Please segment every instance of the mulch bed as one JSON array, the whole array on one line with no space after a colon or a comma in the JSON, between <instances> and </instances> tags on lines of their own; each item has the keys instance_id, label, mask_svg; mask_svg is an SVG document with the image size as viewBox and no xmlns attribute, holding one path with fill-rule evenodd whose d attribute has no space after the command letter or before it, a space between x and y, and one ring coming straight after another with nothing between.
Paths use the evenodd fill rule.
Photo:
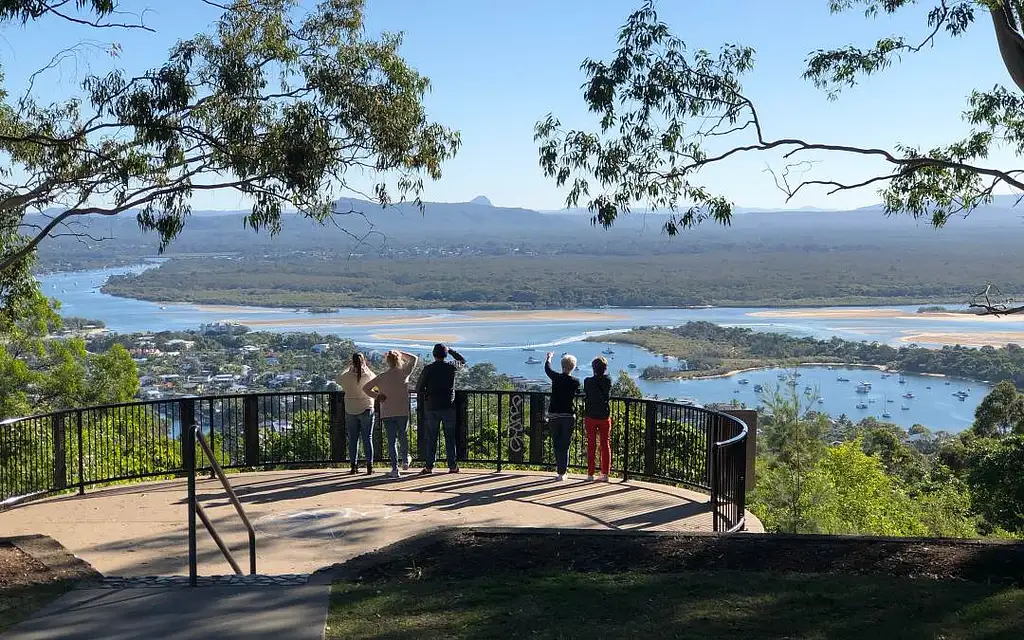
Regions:
<instances>
[{"instance_id":1,"label":"mulch bed","mask_svg":"<svg viewBox=\"0 0 1024 640\"><path fill-rule=\"evenodd\" d=\"M672 573L695 570L728 570L839 574L872 574L933 579L1024 585L1024 544L992 543L973 541L741 534L731 536L630 534L622 532L561 532L549 530L480 530L464 529L444 531L404 541L325 570L319 579L377 581L408 576L412 571L423 577L469 578L493 574L530 571L639 572Z\"/></svg>"},{"instance_id":2,"label":"mulch bed","mask_svg":"<svg viewBox=\"0 0 1024 640\"><path fill-rule=\"evenodd\" d=\"M51 581L53 577L52 572L43 564L9 543L0 543L0 590L5 590L14 586L19 586Z\"/></svg>"},{"instance_id":3,"label":"mulch bed","mask_svg":"<svg viewBox=\"0 0 1024 640\"><path fill-rule=\"evenodd\" d=\"M0 538L0 631L10 627L38 610L80 582L98 578L99 574L86 563L75 557L52 539L45 536L21 536L13 538Z\"/></svg>"}]
</instances>

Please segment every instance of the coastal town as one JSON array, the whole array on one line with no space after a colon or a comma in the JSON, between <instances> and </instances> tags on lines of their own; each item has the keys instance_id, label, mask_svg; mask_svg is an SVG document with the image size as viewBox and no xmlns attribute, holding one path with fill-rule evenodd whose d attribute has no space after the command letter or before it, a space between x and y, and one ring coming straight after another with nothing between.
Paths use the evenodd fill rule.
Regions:
<instances>
[{"instance_id":1,"label":"coastal town","mask_svg":"<svg viewBox=\"0 0 1024 640\"><path fill-rule=\"evenodd\" d=\"M78 333L85 337L90 351L103 352L116 343L128 350L138 369L139 381L138 399L152 401L192 395L239 394L274 391L331 391L340 389L335 379L347 366L351 355L359 348L350 340L317 333L277 333L252 331L245 325L228 322L204 324L197 330L118 334L103 328L100 323L84 320L75 322L75 328L63 331L69 334ZM468 388L512 388L526 391L547 389L547 381L499 374L491 363L475 363L462 374L462 384ZM367 350L366 355L375 370L384 368L384 350ZM421 359L413 373L414 381L429 354L415 353Z\"/></svg>"}]
</instances>

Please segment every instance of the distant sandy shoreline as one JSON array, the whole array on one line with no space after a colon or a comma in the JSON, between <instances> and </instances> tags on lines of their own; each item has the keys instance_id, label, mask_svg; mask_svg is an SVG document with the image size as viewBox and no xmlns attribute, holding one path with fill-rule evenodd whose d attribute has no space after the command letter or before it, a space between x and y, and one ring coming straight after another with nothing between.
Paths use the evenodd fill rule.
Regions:
<instances>
[{"instance_id":1,"label":"distant sandy shoreline","mask_svg":"<svg viewBox=\"0 0 1024 640\"><path fill-rule=\"evenodd\" d=\"M424 325L433 326L481 322L485 323L542 321L586 322L614 321L629 318L621 314L601 312L562 310L543 310L539 311L469 311L456 314L428 313L407 316L391 315L372 316L368 315L339 316L335 315L317 315L299 318L232 319L252 327L297 326L355 326ZM231 313L250 313L245 307L196 307L201 310ZM265 313L265 311L252 311L252 313Z\"/></svg>"},{"instance_id":2,"label":"distant sandy shoreline","mask_svg":"<svg viewBox=\"0 0 1024 640\"><path fill-rule=\"evenodd\" d=\"M455 334L438 334L428 333L424 334L388 333L374 334L371 337L375 340L387 341L422 342L447 343L456 343L461 341L461 337Z\"/></svg>"},{"instance_id":3,"label":"distant sandy shoreline","mask_svg":"<svg viewBox=\"0 0 1024 640\"><path fill-rule=\"evenodd\" d=\"M868 320L883 319L918 320L924 319L931 320L940 320L956 322L984 322L988 323L1013 322L1021 322L1019 317L1009 316L979 315L967 313L935 312L916 313L898 309L886 308L877 309L820 309L772 310L753 312L746 315L753 317L783 319L822 319L851 320L864 319Z\"/></svg>"},{"instance_id":4,"label":"distant sandy shoreline","mask_svg":"<svg viewBox=\"0 0 1024 640\"><path fill-rule=\"evenodd\" d=\"M1024 331L1011 331L1007 332L980 332L976 333L948 332L925 332L908 334L899 338L901 343L935 344L949 346L981 347L985 346L1002 347L1009 343L1024 344Z\"/></svg>"}]
</instances>

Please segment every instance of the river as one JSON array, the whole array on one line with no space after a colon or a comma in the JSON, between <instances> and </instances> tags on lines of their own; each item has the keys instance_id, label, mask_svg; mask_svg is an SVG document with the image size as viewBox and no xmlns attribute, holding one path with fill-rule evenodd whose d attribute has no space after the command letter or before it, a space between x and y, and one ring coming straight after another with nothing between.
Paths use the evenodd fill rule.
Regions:
<instances>
[{"instance_id":1,"label":"river","mask_svg":"<svg viewBox=\"0 0 1024 640\"><path fill-rule=\"evenodd\" d=\"M154 303L106 295L98 290L109 276L146 269L141 266L54 274L39 278L45 293L61 301L63 314L103 320L111 330L123 333L194 329L205 323L238 321L263 331L315 331L348 337L367 350L397 347L425 354L436 340L448 342L465 354L470 363L490 361L503 373L535 379L543 378L542 365L526 363L528 358L544 359L544 351L569 351L578 357L583 367L610 345L582 342L585 337L645 325L672 326L695 320L794 335L906 344L910 339L924 345L947 336L993 335L993 322L969 317L939 317L915 315L917 307L798 310L755 308L663 309L585 309L574 312L526 314L511 312L462 313L434 310L401 310L345 309L332 314L312 314L298 310ZM799 389L815 387L824 401L816 406L836 417L844 413L855 419L890 412L889 420L906 428L916 423L957 432L970 424L975 407L991 386L978 382L959 381L909 375L901 386L895 376L883 379L878 371L861 369L828 370L821 367L804 367ZM754 407L759 401L753 385L778 385L777 371L765 370L721 378L683 381L637 381L645 393L668 397L691 397L703 403L738 401ZM659 356L634 347L613 344L612 374L624 369L636 374L647 365L664 364ZM1000 335L1024 334L1024 319L999 320ZM870 380L873 392L866 396L854 393L857 381ZM970 395L963 402L952 396L953 391L970 388ZM749 384L739 385L739 378L748 378ZM914 393L914 399L901 398L905 393ZM853 382L837 381L843 375ZM855 408L862 400L867 408Z\"/></svg>"}]
</instances>

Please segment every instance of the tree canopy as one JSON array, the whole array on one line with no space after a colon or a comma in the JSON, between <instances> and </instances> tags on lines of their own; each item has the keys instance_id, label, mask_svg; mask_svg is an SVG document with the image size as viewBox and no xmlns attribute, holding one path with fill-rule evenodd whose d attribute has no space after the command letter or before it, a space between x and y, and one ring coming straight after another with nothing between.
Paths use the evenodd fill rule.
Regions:
<instances>
[{"instance_id":1,"label":"tree canopy","mask_svg":"<svg viewBox=\"0 0 1024 640\"><path fill-rule=\"evenodd\" d=\"M335 203L341 195L361 194L350 175L366 171L380 179L370 197L384 205L397 196L418 198L425 177L439 178L442 165L459 147L458 133L428 118L422 101L430 83L400 56L401 35L386 33L374 39L363 32L363 0L320 0L312 6L299 0L200 0L204 8L215 7L222 13L209 30L176 42L162 65L134 76L120 69L81 77L76 93L55 101L42 100L39 88L77 49L75 45L59 52L23 86L0 85L0 149L6 161L0 176L0 306L8 310L33 287L29 270L34 250L47 238L67 234L93 240L79 223L83 216L134 213L141 228L158 233L161 250L180 232L191 210L190 198L201 192L234 191L252 203L246 223L252 230L279 230L283 213L294 211L319 221L341 223ZM118 0L8 1L0 2L0 25L20 23L38 31L42 41L49 21L67 21L108 34L122 29L155 30L143 22L124 23ZM112 44L107 52L116 57L122 49Z\"/></svg>"},{"instance_id":2,"label":"tree canopy","mask_svg":"<svg viewBox=\"0 0 1024 640\"><path fill-rule=\"evenodd\" d=\"M712 192L699 181L701 170L744 154L767 152L780 153L785 165L773 168L776 182L789 198L806 189L825 189L828 193L861 188L879 188L886 212L924 218L937 227L990 201L994 190L1002 186L1024 191L1024 169L995 166L986 159L996 147L1006 147L1018 157L1024 153L1024 40L1021 34L1024 4L1018 0L934 0L931 10L912 0L828 0L832 13L862 10L866 16L883 18L901 12L918 11L924 33L917 39L902 35L885 35L868 47L845 46L809 52L802 76L835 100L866 76L886 70L908 55L921 54L938 38L959 38L989 13L995 28L995 40L1015 87L972 92L963 116L969 132L960 139L929 149L907 144L891 149L859 147L856 140L818 141L802 138L797 130L780 137L768 135L772 124L763 120L754 101L745 94L741 79L755 71L755 49L739 44L725 44L717 51L693 50L658 17L654 0L646 0L626 21L619 34L617 51L609 61L586 59L581 66L587 78L583 88L584 102L599 121L594 130L567 130L553 114L538 122L535 133L542 170L560 186L568 187L566 206L586 205L593 214L593 222L607 227L638 202L674 213L664 226L670 236L708 220L729 224L733 208L727 197ZM853 155L878 160L880 171L867 179L828 175L808 177L807 152Z\"/></svg>"}]
</instances>

